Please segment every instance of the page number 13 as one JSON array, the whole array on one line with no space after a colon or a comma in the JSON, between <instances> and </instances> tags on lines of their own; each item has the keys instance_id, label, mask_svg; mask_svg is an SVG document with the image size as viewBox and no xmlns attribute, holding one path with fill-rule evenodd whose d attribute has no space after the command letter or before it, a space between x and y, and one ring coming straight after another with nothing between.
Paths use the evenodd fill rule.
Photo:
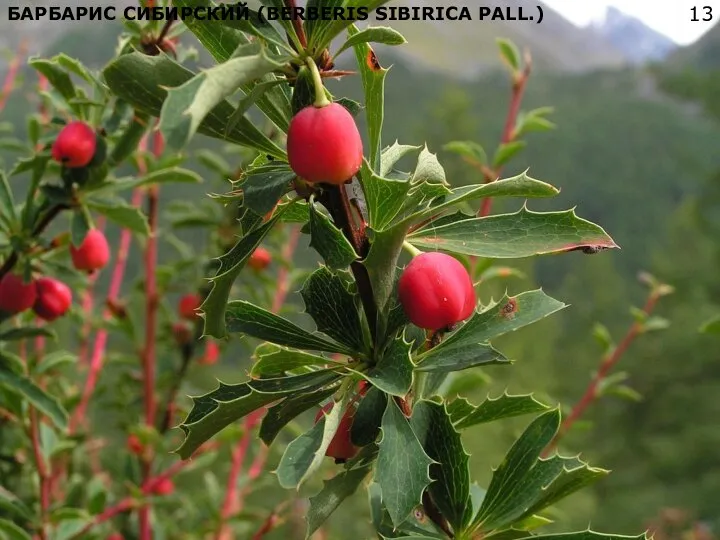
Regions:
<instances>
[{"instance_id":1,"label":"page number 13","mask_svg":"<svg viewBox=\"0 0 720 540\"><path fill-rule=\"evenodd\" d=\"M713 19L712 6L703 6L701 7L691 7L692 15L691 21L694 22L702 21L707 22ZM700 12L700 19L698 16L698 12Z\"/></svg>"}]
</instances>

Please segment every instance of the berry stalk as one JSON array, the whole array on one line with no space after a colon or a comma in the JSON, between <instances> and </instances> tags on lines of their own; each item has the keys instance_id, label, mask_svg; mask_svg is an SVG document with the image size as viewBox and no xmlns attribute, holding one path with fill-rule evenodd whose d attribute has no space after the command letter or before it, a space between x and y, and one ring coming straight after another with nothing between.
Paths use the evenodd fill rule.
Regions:
<instances>
[{"instance_id":1,"label":"berry stalk","mask_svg":"<svg viewBox=\"0 0 720 540\"><path fill-rule=\"evenodd\" d=\"M306 57L306 63L311 73L314 84L315 97L314 106L317 108L327 107L330 103L325 92L325 89L320 72L315 62L311 57Z\"/></svg>"}]
</instances>

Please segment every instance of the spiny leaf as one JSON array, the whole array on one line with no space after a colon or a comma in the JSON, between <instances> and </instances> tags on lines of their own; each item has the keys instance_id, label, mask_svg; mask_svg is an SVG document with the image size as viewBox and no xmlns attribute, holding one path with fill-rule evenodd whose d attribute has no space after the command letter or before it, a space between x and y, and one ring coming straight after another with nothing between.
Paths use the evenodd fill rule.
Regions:
<instances>
[{"instance_id":1,"label":"spiny leaf","mask_svg":"<svg viewBox=\"0 0 720 540\"><path fill-rule=\"evenodd\" d=\"M437 226L431 224L409 235L408 240L414 245L421 248L438 249L460 254L494 258L518 258L579 250L589 253L618 247L601 227L576 216L574 210L543 213L530 211L525 207L515 213L491 216L483 218L464 218Z\"/></svg>"},{"instance_id":2,"label":"spiny leaf","mask_svg":"<svg viewBox=\"0 0 720 540\"><path fill-rule=\"evenodd\" d=\"M315 204L310 202L310 228L311 240L310 245L321 255L327 266L335 270L340 270L348 268L352 262L359 258L352 245L338 227L325 215L318 210Z\"/></svg>"},{"instance_id":3,"label":"spiny leaf","mask_svg":"<svg viewBox=\"0 0 720 540\"><path fill-rule=\"evenodd\" d=\"M331 387L308 393L288 397L281 402L269 408L260 426L259 435L265 444L269 446L275 439L280 432L288 423L301 414L316 406L322 401L328 398L337 390L337 386L331 386Z\"/></svg>"},{"instance_id":4,"label":"spiny leaf","mask_svg":"<svg viewBox=\"0 0 720 540\"><path fill-rule=\"evenodd\" d=\"M458 412L452 415L453 424L458 429L464 429L479 424L492 422L497 420L529 414L539 413L548 410L548 406L536 400L532 394L520 395L511 395L506 393L496 398L488 398L478 406L474 406L463 399L455 400L460 403L465 402L469 407L461 412L456 404L455 408Z\"/></svg>"},{"instance_id":5,"label":"spiny leaf","mask_svg":"<svg viewBox=\"0 0 720 540\"><path fill-rule=\"evenodd\" d=\"M405 397L409 391L413 380L413 365L410 356L411 344L406 342L403 336L392 341L387 347L377 364L363 376L376 387L388 394L400 397Z\"/></svg>"},{"instance_id":6,"label":"spiny leaf","mask_svg":"<svg viewBox=\"0 0 720 540\"><path fill-rule=\"evenodd\" d=\"M4 366L0 365L0 384L4 386L9 390L20 395L47 417L60 429L65 430L67 426L68 418L68 414L56 398L47 393L28 378L22 375L6 369Z\"/></svg>"},{"instance_id":7,"label":"spiny leaf","mask_svg":"<svg viewBox=\"0 0 720 540\"><path fill-rule=\"evenodd\" d=\"M433 461L426 453L418 440L407 419L396 405L394 400L390 400L383 417L382 426L382 438L379 444L380 449L375 470L375 481L381 486L382 500L395 526L400 525L421 501L423 491L430 483L429 468Z\"/></svg>"},{"instance_id":8,"label":"spiny leaf","mask_svg":"<svg viewBox=\"0 0 720 540\"><path fill-rule=\"evenodd\" d=\"M389 27L366 27L361 31L347 39L335 53L334 56L336 58L343 52L349 48L361 43L380 43L386 45L401 45L407 43L404 37L397 31Z\"/></svg>"}]
</instances>

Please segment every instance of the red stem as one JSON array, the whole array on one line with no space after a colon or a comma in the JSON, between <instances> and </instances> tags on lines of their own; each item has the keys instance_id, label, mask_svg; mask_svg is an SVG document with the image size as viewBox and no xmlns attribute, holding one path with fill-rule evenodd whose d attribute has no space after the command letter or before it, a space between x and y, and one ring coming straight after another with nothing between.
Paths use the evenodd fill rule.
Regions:
<instances>
[{"instance_id":1,"label":"red stem","mask_svg":"<svg viewBox=\"0 0 720 540\"><path fill-rule=\"evenodd\" d=\"M103 366L108 335L108 328L102 327L96 334L87 377L80 402L74 413L70 423L70 430L71 434L80 424L85 422L86 411L91 397L93 393ZM121 233L117 256L113 269L106 303L114 303L118 299L123 281L130 244L132 237L132 232L124 228ZM137 189L133 192L132 199L133 206L138 206L142 198L142 189ZM112 311L106 308L103 313L102 320L106 323L112 316Z\"/></svg>"},{"instance_id":2,"label":"red stem","mask_svg":"<svg viewBox=\"0 0 720 540\"><path fill-rule=\"evenodd\" d=\"M232 453L231 469L229 474L224 501L221 513L221 523L215 538L219 540L228 540L232 538L232 534L225 522L233 515L241 511L245 492L240 495L238 491L238 479L242 471L242 467L252 436L252 431L264 412L264 408L246 417L243 437L239 440ZM289 238L282 251L283 265L278 272L276 290L271 309L275 313L279 312L286 299L289 289L289 267L301 234L301 230L297 225L291 229ZM267 450L264 446L260 448L249 470L248 475L251 480L257 478L262 470L267 456Z\"/></svg>"},{"instance_id":3,"label":"red stem","mask_svg":"<svg viewBox=\"0 0 720 540\"><path fill-rule=\"evenodd\" d=\"M27 51L27 41L23 40L19 46L16 54L11 61L9 65L9 68L3 83L2 90L0 90L0 112L5 108L8 99L14 88L21 64L21 60L25 55Z\"/></svg>"},{"instance_id":4,"label":"red stem","mask_svg":"<svg viewBox=\"0 0 720 540\"><path fill-rule=\"evenodd\" d=\"M607 355L603 358L597 371L580 399L575 405L568 416L562 423L559 431L543 453L544 458L557 446L559 441L570 429L586 410L597 399L599 386L619 361L635 339L641 332L643 328L643 322L637 321L632 324L619 344ZM643 310L646 317L650 315L654 309L660 295L657 291L653 291L648 298Z\"/></svg>"},{"instance_id":5,"label":"red stem","mask_svg":"<svg viewBox=\"0 0 720 540\"><path fill-rule=\"evenodd\" d=\"M40 505L41 509L40 532L40 538L43 539L47 538L45 529L45 525L50 504L50 486L48 468L42 453L39 432L39 419L36 410L31 407L29 412L30 426L30 434L33 450L34 459L39 479L40 489Z\"/></svg>"},{"instance_id":6,"label":"red stem","mask_svg":"<svg viewBox=\"0 0 720 540\"><path fill-rule=\"evenodd\" d=\"M144 260L145 274L146 315L145 322L146 329L144 346L142 353L143 383L145 419L146 426L154 428L156 412L155 383L156 344L158 296L156 275L158 240L159 185L152 185L147 190L147 211L150 234L147 241ZM140 540L152 540L152 534L149 505L143 505L139 511L140 533ZM153 152L156 158L162 153L163 141L158 131L153 135ZM152 456L148 456L143 464L143 475L146 480L150 477Z\"/></svg>"},{"instance_id":7,"label":"red stem","mask_svg":"<svg viewBox=\"0 0 720 540\"><path fill-rule=\"evenodd\" d=\"M517 74L513 80L512 93L504 127L501 138L501 144L506 144L512 141L515 136L514 132L523 97L531 71L531 62L526 58L525 68L522 73ZM494 170L484 166L482 169L485 177L485 183L489 183L493 182L499 178L502 170L502 166ZM484 198L479 213L479 217L485 217L490 214L492 205L492 198Z\"/></svg>"}]
</instances>

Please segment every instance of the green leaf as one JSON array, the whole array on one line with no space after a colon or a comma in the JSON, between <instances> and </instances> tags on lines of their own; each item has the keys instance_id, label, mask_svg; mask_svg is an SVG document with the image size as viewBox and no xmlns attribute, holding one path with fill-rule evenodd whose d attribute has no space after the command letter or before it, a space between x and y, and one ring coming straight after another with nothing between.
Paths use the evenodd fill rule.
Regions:
<instances>
[{"instance_id":1,"label":"green leaf","mask_svg":"<svg viewBox=\"0 0 720 540\"><path fill-rule=\"evenodd\" d=\"M467 350L447 349L444 354L438 353L431 356L423 357L416 360L418 364L416 370L421 372L436 373L447 373L459 371L485 365L507 364L511 362L501 353L495 349L489 344L477 343L472 346L472 351Z\"/></svg>"},{"instance_id":2,"label":"green leaf","mask_svg":"<svg viewBox=\"0 0 720 540\"><path fill-rule=\"evenodd\" d=\"M49 83L60 93L65 100L69 102L76 97L77 93L74 85L69 75L62 69L58 65L54 60L43 59L39 58L33 58L28 61L28 64L47 78Z\"/></svg>"},{"instance_id":3,"label":"green leaf","mask_svg":"<svg viewBox=\"0 0 720 540\"><path fill-rule=\"evenodd\" d=\"M129 157L137 150L140 142L147 131L150 120L148 115L138 112L132 118L115 143L109 157L109 164L114 167L125 161Z\"/></svg>"},{"instance_id":4,"label":"green leaf","mask_svg":"<svg viewBox=\"0 0 720 540\"><path fill-rule=\"evenodd\" d=\"M241 45L249 44L250 40L248 36L230 27L233 21L225 21L221 24L210 24L203 18L185 17L182 22L191 31L219 64L224 63L233 56ZM291 115L290 102L290 93L287 84L282 84L267 90L255 102L258 108L277 126L284 132L287 131ZM208 0L175 0L172 5L179 8L186 7L214 7L213 3ZM255 86L278 79L274 74L268 74L252 83L243 85L240 89L247 94L251 94ZM270 24L263 24L257 29L267 40L271 34L272 28ZM290 32L294 32L291 21L282 21ZM250 26L250 21L235 21L239 26ZM232 112L223 118L225 122L232 117ZM243 118L243 123L247 125L247 119ZM279 41L283 42L284 38L280 36Z\"/></svg>"},{"instance_id":5,"label":"green leaf","mask_svg":"<svg viewBox=\"0 0 720 540\"><path fill-rule=\"evenodd\" d=\"M31 540L31 535L14 523L10 521L0 517L0 535L3 539L12 540Z\"/></svg>"},{"instance_id":6,"label":"green leaf","mask_svg":"<svg viewBox=\"0 0 720 540\"><path fill-rule=\"evenodd\" d=\"M78 247L82 244L87 234L92 227L89 214L84 208L78 207L73 211L71 222L71 242L73 246Z\"/></svg>"},{"instance_id":7,"label":"green leaf","mask_svg":"<svg viewBox=\"0 0 720 540\"><path fill-rule=\"evenodd\" d=\"M445 172L438 160L436 154L430 153L426 145L420 153L416 167L411 179L412 184L426 183L433 184L447 184Z\"/></svg>"},{"instance_id":8,"label":"green leaf","mask_svg":"<svg viewBox=\"0 0 720 540\"><path fill-rule=\"evenodd\" d=\"M256 80L267 73L282 67L288 57L269 57L265 48L256 45L248 45L243 54L234 57L221 64L200 73L181 85L169 89L162 107L159 125L169 147L180 150L187 144L202 122L218 105L226 104L226 99L234 94L240 86Z\"/></svg>"},{"instance_id":9,"label":"green leaf","mask_svg":"<svg viewBox=\"0 0 720 540\"><path fill-rule=\"evenodd\" d=\"M259 436L269 447L283 428L296 417L310 409L315 407L321 402L328 398L339 389L336 385L316 391L288 397L279 403L269 408L265 416L262 421L259 432Z\"/></svg>"},{"instance_id":10,"label":"green leaf","mask_svg":"<svg viewBox=\"0 0 720 540\"><path fill-rule=\"evenodd\" d=\"M401 524L421 501L423 492L432 480L429 474L429 468L433 461L426 453L412 429L408 420L399 409L394 400L390 400L382 420L382 437L374 477L381 489L383 502L395 526Z\"/></svg>"},{"instance_id":11,"label":"green leaf","mask_svg":"<svg viewBox=\"0 0 720 540\"><path fill-rule=\"evenodd\" d=\"M502 419L547 411L549 407L535 399L532 394L522 395L512 395L506 393L494 399L489 397L477 407L462 399L457 399L453 403L464 404L468 406L461 410L455 405L452 417L452 421L456 429L465 429L479 424L492 422Z\"/></svg>"},{"instance_id":12,"label":"green leaf","mask_svg":"<svg viewBox=\"0 0 720 540\"><path fill-rule=\"evenodd\" d=\"M185 440L175 452L183 459L188 459L205 442L229 425L256 410L282 398L300 392L313 392L336 382L341 376L330 370L325 370L276 379L261 379L233 385L221 384L216 390L203 396L193 397L193 407L184 422L179 426L185 434Z\"/></svg>"},{"instance_id":13,"label":"green leaf","mask_svg":"<svg viewBox=\"0 0 720 540\"><path fill-rule=\"evenodd\" d=\"M4 386L9 390L22 396L39 411L50 419L58 428L63 430L67 428L68 414L57 400L35 384L28 378L22 375L6 369L0 365L0 384Z\"/></svg>"},{"instance_id":14,"label":"green leaf","mask_svg":"<svg viewBox=\"0 0 720 540\"><path fill-rule=\"evenodd\" d=\"M390 174L397 162L405 156L420 149L420 146L400 145L397 140L392 145L383 149L380 160L381 164L378 173L380 177L384 177Z\"/></svg>"},{"instance_id":15,"label":"green leaf","mask_svg":"<svg viewBox=\"0 0 720 540\"><path fill-rule=\"evenodd\" d=\"M482 146L472 141L452 141L443 146L444 150L454 153L468 160L472 163L483 165L488 163L487 155Z\"/></svg>"},{"instance_id":16,"label":"green leaf","mask_svg":"<svg viewBox=\"0 0 720 540\"><path fill-rule=\"evenodd\" d=\"M269 343L264 343L257 347L254 355L257 360L253 365L251 371L251 376L274 375L284 374L285 372L309 366L322 367L336 362L331 359L315 355L302 351L279 346ZM339 363L338 366L344 365Z\"/></svg>"},{"instance_id":17,"label":"green leaf","mask_svg":"<svg viewBox=\"0 0 720 540\"><path fill-rule=\"evenodd\" d=\"M541 535L537 535L528 537L523 537L522 540L649 540L649 537L645 534L635 536L606 534L589 530L585 531L568 533Z\"/></svg>"},{"instance_id":18,"label":"green leaf","mask_svg":"<svg viewBox=\"0 0 720 540\"><path fill-rule=\"evenodd\" d=\"M408 181L387 179L377 175L371 171L366 161L360 176L368 212L370 227L376 231L384 231L402 209L406 201L406 197L411 186Z\"/></svg>"},{"instance_id":19,"label":"green leaf","mask_svg":"<svg viewBox=\"0 0 720 540\"><path fill-rule=\"evenodd\" d=\"M145 236L149 235L150 231L147 219L140 209L130 205L118 203L110 204L102 203L90 200L86 203L88 207L103 215L109 219L122 227Z\"/></svg>"},{"instance_id":20,"label":"green leaf","mask_svg":"<svg viewBox=\"0 0 720 540\"><path fill-rule=\"evenodd\" d=\"M500 50L500 53L503 60L514 72L520 69L520 53L516 45L507 39L497 38L496 42Z\"/></svg>"},{"instance_id":21,"label":"green leaf","mask_svg":"<svg viewBox=\"0 0 720 540\"><path fill-rule=\"evenodd\" d=\"M0 171L0 217L8 220L8 223L11 224L17 221L18 217L15 210L13 193L4 171Z\"/></svg>"},{"instance_id":22,"label":"green leaf","mask_svg":"<svg viewBox=\"0 0 720 540\"><path fill-rule=\"evenodd\" d=\"M16 327L18 328L13 328L0 333L0 342L5 341L13 341L38 337L45 337L53 339L57 339L56 333L50 329L38 327Z\"/></svg>"},{"instance_id":23,"label":"green leaf","mask_svg":"<svg viewBox=\"0 0 720 540\"><path fill-rule=\"evenodd\" d=\"M325 453L338 429L344 411L346 400L342 402L335 402L329 413L325 413L317 423L310 430L294 440L288 445L281 459L276 472L280 486L287 488L299 488L310 475L320 467Z\"/></svg>"},{"instance_id":24,"label":"green leaf","mask_svg":"<svg viewBox=\"0 0 720 540\"><path fill-rule=\"evenodd\" d=\"M360 447L366 446L374 442L379 434L383 415L386 410L388 395L376 387L373 386L368 389L366 396L362 397L356 411L351 428L351 440L354 445Z\"/></svg>"},{"instance_id":25,"label":"green leaf","mask_svg":"<svg viewBox=\"0 0 720 540\"><path fill-rule=\"evenodd\" d=\"M392 341L386 348L376 365L363 376L376 387L388 394L400 397L405 397L409 391L413 381L413 365L410 356L411 344L406 342L403 336Z\"/></svg>"},{"instance_id":26,"label":"green leaf","mask_svg":"<svg viewBox=\"0 0 720 540\"><path fill-rule=\"evenodd\" d=\"M306 27L308 39L308 46L313 50L320 51L328 47L333 39L337 36L346 28L351 36L356 34L357 30L353 24L350 17L329 17L325 16L315 20L309 19L306 22ZM368 13L372 13L376 8L388 2L390 0L347 0L327 2L315 0L310 0L307 7L314 6L341 6L349 13L351 9L356 13L359 7L366 8Z\"/></svg>"},{"instance_id":27,"label":"green leaf","mask_svg":"<svg viewBox=\"0 0 720 540\"><path fill-rule=\"evenodd\" d=\"M359 298L348 290L350 286L350 276L346 273L333 273L326 267L322 266L311 274L304 284L300 292L305 304L306 311L313 319L319 331L329 336L339 343L345 345L352 356L362 352L367 352L368 346L364 338L365 333L361 322L359 310Z\"/></svg>"},{"instance_id":28,"label":"green leaf","mask_svg":"<svg viewBox=\"0 0 720 540\"><path fill-rule=\"evenodd\" d=\"M135 52L118 57L105 68L103 72L106 82L114 94L142 111L158 118L168 93L166 88L177 88L191 80L194 74L165 55L151 56ZM199 133L212 137L252 148L281 159L285 159L285 152L269 139L247 118L242 119L234 130L228 133L225 125L235 109L228 101L223 101L208 113L197 129ZM203 25L215 28L215 25Z\"/></svg>"},{"instance_id":29,"label":"green leaf","mask_svg":"<svg viewBox=\"0 0 720 540\"><path fill-rule=\"evenodd\" d=\"M472 518L472 508L470 496L469 454L465 453L459 433L455 429L448 414L443 405L427 401L420 401L414 405L411 421L412 428L429 457L437 463L430 466L430 475L433 481L429 488L432 499L442 514L450 523L456 532L462 531Z\"/></svg>"},{"instance_id":30,"label":"green leaf","mask_svg":"<svg viewBox=\"0 0 720 540\"><path fill-rule=\"evenodd\" d=\"M380 170L381 142L381 136L384 117L384 82L388 70L381 67L373 50L367 43L358 43L354 48L363 86L364 94L366 101L365 106L369 143L369 162L372 169L376 171ZM348 27L348 33L351 38L359 33L356 25L350 23ZM379 5L388 0L370 0L369 4ZM360 0L348 0L350 4ZM341 26L348 23L338 22Z\"/></svg>"},{"instance_id":31,"label":"green leaf","mask_svg":"<svg viewBox=\"0 0 720 540\"><path fill-rule=\"evenodd\" d=\"M0 508L8 513L12 513L23 519L30 521L33 519L33 515L30 510L21 499L0 485Z\"/></svg>"},{"instance_id":32,"label":"green leaf","mask_svg":"<svg viewBox=\"0 0 720 540\"><path fill-rule=\"evenodd\" d=\"M335 59L343 52L349 48L362 43L377 43L394 46L407 43L406 39L397 31L389 27L366 27L366 28L348 38L338 50L334 54Z\"/></svg>"},{"instance_id":33,"label":"green leaf","mask_svg":"<svg viewBox=\"0 0 720 540\"><path fill-rule=\"evenodd\" d=\"M465 255L494 258L518 258L579 250L589 253L618 247L601 227L576 216L574 210L555 212L533 212L524 207L515 213L497 215L480 218L468 218L436 226L431 223L408 236L408 240L418 248L439 249Z\"/></svg>"},{"instance_id":34,"label":"green leaf","mask_svg":"<svg viewBox=\"0 0 720 540\"><path fill-rule=\"evenodd\" d=\"M54 351L43 356L34 370L35 374L41 375L59 367L64 365L77 363L78 359L77 355L68 351L61 350L57 351Z\"/></svg>"},{"instance_id":35,"label":"green leaf","mask_svg":"<svg viewBox=\"0 0 720 540\"><path fill-rule=\"evenodd\" d=\"M351 355L355 352L343 345L334 343L320 336L311 333L303 329L286 319L252 304L246 301L232 301L227 304L225 316L225 321L228 332L233 333L243 333L256 338L280 345L296 348L319 351L334 352Z\"/></svg>"},{"instance_id":36,"label":"green leaf","mask_svg":"<svg viewBox=\"0 0 720 540\"><path fill-rule=\"evenodd\" d=\"M512 142L504 143L499 146L493 158L493 168L497 169L501 167L511 160L516 155L528 144L524 141L514 141Z\"/></svg>"},{"instance_id":37,"label":"green leaf","mask_svg":"<svg viewBox=\"0 0 720 540\"><path fill-rule=\"evenodd\" d=\"M251 255L263 240L290 205L278 209L268 221L242 237L231 250L219 258L220 266L215 276L209 280L212 284L212 288L201 307L204 313L205 323L204 334L220 339L224 338L226 334L226 306L232 286Z\"/></svg>"},{"instance_id":38,"label":"green leaf","mask_svg":"<svg viewBox=\"0 0 720 540\"><path fill-rule=\"evenodd\" d=\"M132 188L154 184L177 183L202 183L203 179L199 174L192 170L179 167L170 167L151 172L139 178L132 184Z\"/></svg>"},{"instance_id":39,"label":"green leaf","mask_svg":"<svg viewBox=\"0 0 720 540\"><path fill-rule=\"evenodd\" d=\"M482 505L474 521L480 525L482 531L490 531L508 523L505 514L508 508L519 508L522 512L526 507L521 507L517 501L524 500L528 492L527 482L535 480L530 473L538 460L539 456L552 440L560 427L560 414L559 409L554 409L537 417L513 445L506 455L502 463L494 472Z\"/></svg>"},{"instance_id":40,"label":"green leaf","mask_svg":"<svg viewBox=\"0 0 720 540\"><path fill-rule=\"evenodd\" d=\"M238 103L231 117L229 118L226 130L230 132L236 127L238 123L244 116L251 106L258 102L259 99L272 88L280 84L287 84L283 79L274 79L260 83L255 84L251 91L244 96Z\"/></svg>"},{"instance_id":41,"label":"green leaf","mask_svg":"<svg viewBox=\"0 0 720 540\"><path fill-rule=\"evenodd\" d=\"M546 295L540 290L523 293L511 298L506 297L482 312L477 313L460 328L449 336L438 346L417 356L416 361L420 369L428 370L428 366L439 364L445 366L457 364L462 366L473 362L484 354L492 355L488 341L494 338L535 322L567 306L566 305Z\"/></svg>"},{"instance_id":42,"label":"green leaf","mask_svg":"<svg viewBox=\"0 0 720 540\"><path fill-rule=\"evenodd\" d=\"M249 172L242 186L244 199L242 204L257 214L263 216L272 210L280 199L286 192L291 182L296 178L296 174L284 163L260 167Z\"/></svg>"},{"instance_id":43,"label":"green leaf","mask_svg":"<svg viewBox=\"0 0 720 540\"><path fill-rule=\"evenodd\" d=\"M311 237L310 246L316 250L323 258L327 266L335 270L345 269L353 262L359 258L352 245L339 228L324 214L319 211L314 203L310 202L310 231Z\"/></svg>"},{"instance_id":44,"label":"green leaf","mask_svg":"<svg viewBox=\"0 0 720 540\"><path fill-rule=\"evenodd\" d=\"M700 329L700 333L715 334L720 334L720 316L717 316L712 319L703 324L703 325Z\"/></svg>"},{"instance_id":45,"label":"green leaf","mask_svg":"<svg viewBox=\"0 0 720 540\"><path fill-rule=\"evenodd\" d=\"M371 470L371 466L364 466L341 472L331 479L324 482L323 489L316 495L309 499L310 506L307 512L307 526L306 537L309 538L327 519L340 505L345 499L355 493Z\"/></svg>"}]
</instances>

